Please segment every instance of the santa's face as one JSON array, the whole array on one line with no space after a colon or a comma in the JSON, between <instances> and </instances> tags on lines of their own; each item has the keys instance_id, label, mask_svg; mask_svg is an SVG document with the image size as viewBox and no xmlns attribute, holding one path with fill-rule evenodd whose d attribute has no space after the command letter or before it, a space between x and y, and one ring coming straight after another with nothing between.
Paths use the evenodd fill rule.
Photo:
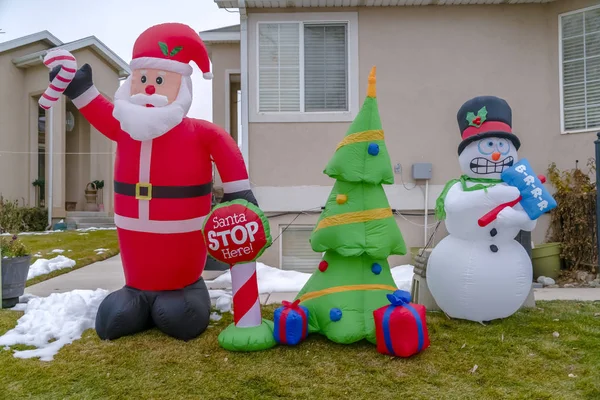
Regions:
<instances>
[{"instance_id":1,"label":"santa's face","mask_svg":"<svg viewBox=\"0 0 600 400\"><path fill-rule=\"evenodd\" d=\"M180 123L187 114L192 102L192 85L190 76L183 76L177 73L152 69L138 69L133 72L120 87L115 94L115 98L113 115L120 123L121 129L130 135L133 139L141 141L154 139L168 132Z\"/></svg>"},{"instance_id":2,"label":"santa's face","mask_svg":"<svg viewBox=\"0 0 600 400\"><path fill-rule=\"evenodd\" d=\"M518 156L517 151L511 141L506 139L493 137L491 138L485 138L475 142L470 143L459 156L459 162L463 173L468 176L474 178L500 179L502 172L510 167L518 161Z\"/></svg>"},{"instance_id":3,"label":"santa's face","mask_svg":"<svg viewBox=\"0 0 600 400\"><path fill-rule=\"evenodd\" d=\"M156 69L138 69L133 71L131 86L131 92L132 100L135 99L136 103L150 107L156 107L170 104L175 101L179 92L181 85L181 75L177 73L168 71L163 71ZM141 104L144 100L148 100L148 104Z\"/></svg>"}]
</instances>

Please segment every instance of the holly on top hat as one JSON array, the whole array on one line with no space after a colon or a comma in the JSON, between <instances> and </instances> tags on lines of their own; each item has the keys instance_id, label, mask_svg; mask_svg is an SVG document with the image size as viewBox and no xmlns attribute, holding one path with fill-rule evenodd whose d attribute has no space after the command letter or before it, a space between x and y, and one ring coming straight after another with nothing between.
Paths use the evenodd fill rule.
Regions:
<instances>
[{"instance_id":1,"label":"holly on top hat","mask_svg":"<svg viewBox=\"0 0 600 400\"><path fill-rule=\"evenodd\" d=\"M506 101L500 98L493 96L480 96L469 100L463 104L457 114L457 119L461 134L462 140L458 148L458 154L460 155L467 145L478 140L489 137L495 137L504 138L510 140L518 151L520 145L520 141L516 135L512 132L512 112L510 107Z\"/></svg>"},{"instance_id":2,"label":"holly on top hat","mask_svg":"<svg viewBox=\"0 0 600 400\"><path fill-rule=\"evenodd\" d=\"M176 23L166 23L153 26L144 31L138 38L134 44L132 60L129 66L133 69L150 68L173 72L188 76L192 74L192 68L189 64L192 60L203 73L204 79L212 79L213 75L210 71L210 62L206 47L196 31L184 24Z\"/></svg>"}]
</instances>

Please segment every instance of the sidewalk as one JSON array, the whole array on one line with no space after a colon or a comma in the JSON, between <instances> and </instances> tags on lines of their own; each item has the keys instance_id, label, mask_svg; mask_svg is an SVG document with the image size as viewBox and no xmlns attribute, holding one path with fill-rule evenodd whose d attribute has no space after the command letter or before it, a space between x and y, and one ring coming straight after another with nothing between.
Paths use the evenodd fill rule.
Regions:
<instances>
[{"instance_id":1,"label":"sidewalk","mask_svg":"<svg viewBox=\"0 0 600 400\"><path fill-rule=\"evenodd\" d=\"M112 291L120 289L125 283L120 256L116 256L106 260L95 263L26 288L24 292L39 296L47 296L53 293L60 293L78 289L94 290L100 288ZM535 301L558 300L600 301L600 288L535 288L534 293ZM284 300L293 301L297 293L293 292L274 292L260 295L261 304L269 304L280 303ZM210 290L231 290L209 282L224 272L218 271L204 271L203 278L207 281L207 285Z\"/></svg>"}]
</instances>

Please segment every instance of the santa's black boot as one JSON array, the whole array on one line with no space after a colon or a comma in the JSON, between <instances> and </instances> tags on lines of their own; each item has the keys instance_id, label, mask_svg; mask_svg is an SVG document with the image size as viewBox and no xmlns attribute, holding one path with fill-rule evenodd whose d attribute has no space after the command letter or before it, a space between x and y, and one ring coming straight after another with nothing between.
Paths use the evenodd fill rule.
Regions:
<instances>
[{"instance_id":1,"label":"santa's black boot","mask_svg":"<svg viewBox=\"0 0 600 400\"><path fill-rule=\"evenodd\" d=\"M198 281L182 289L169 291L158 292L152 306L152 318L155 325L163 332L175 338L186 341L195 338L205 331L209 323L210 313L210 297L204 281L201 277Z\"/></svg>"},{"instance_id":2,"label":"santa's black boot","mask_svg":"<svg viewBox=\"0 0 600 400\"><path fill-rule=\"evenodd\" d=\"M99 307L95 323L96 332L102 340L112 340L143 331L152 327L151 312L151 308L143 291L125 286L121 289L111 293L103 300Z\"/></svg>"}]
</instances>

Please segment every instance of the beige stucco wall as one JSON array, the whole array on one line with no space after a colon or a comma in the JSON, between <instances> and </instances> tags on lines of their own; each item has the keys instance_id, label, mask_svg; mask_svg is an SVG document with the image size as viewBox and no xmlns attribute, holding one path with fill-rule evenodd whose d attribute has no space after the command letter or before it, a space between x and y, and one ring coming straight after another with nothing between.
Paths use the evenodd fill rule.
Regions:
<instances>
[{"instance_id":1,"label":"beige stucco wall","mask_svg":"<svg viewBox=\"0 0 600 400\"><path fill-rule=\"evenodd\" d=\"M0 54L0 75L2 82L0 89L0 140L3 150L19 152L28 152L32 154L4 155L0 156L0 171L12 171L0 180L0 191L6 198L22 200L26 204L35 205L35 191L31 183L37 176L37 107L37 103L32 96L39 96L48 86L48 69L42 64L25 69L19 69L12 64L12 59L44 49L44 45L38 44ZM88 181L97 179L105 181L104 202L106 210L112 210L112 197L113 145L76 112L75 128L73 132L66 133L64 117L67 108L74 111L71 104L62 97L53 108L55 117L53 124L54 128L53 199L53 216L59 218L65 216L65 201L83 201L83 188ZM101 92L111 97L118 87L118 76L116 71L90 49L84 49L73 52L79 64L89 63L93 69L94 82ZM83 149L90 153L106 153L74 156L86 161L81 169L67 172L66 152L83 151ZM78 139L67 146L67 134L78 135Z\"/></svg>"},{"instance_id":2,"label":"beige stucco wall","mask_svg":"<svg viewBox=\"0 0 600 400\"><path fill-rule=\"evenodd\" d=\"M29 126L30 122L29 113L30 107L28 93L25 89L26 77L26 72L14 67L11 59L48 48L43 44L38 43L0 54L0 141L3 151L16 153L0 153L0 171L2 171L2 179L0 179L0 194L9 200L17 200L22 204L28 204L30 200L30 191L33 187L29 179L30 167L27 155L29 148Z\"/></svg>"},{"instance_id":3,"label":"beige stucco wall","mask_svg":"<svg viewBox=\"0 0 600 400\"><path fill-rule=\"evenodd\" d=\"M362 101L370 68L377 65L379 107L392 164L400 163L404 170L402 177L408 188L413 187L409 169L415 162L433 162L432 192L437 194L445 182L461 174L456 156L460 135L455 115L463 102L474 96L489 94L506 98L513 110L513 129L522 141L520 156L528 158L537 173L545 173L550 162L556 162L559 168L573 168L577 159L582 164L594 154L595 133L560 135L558 32L558 14L564 12L598 4L598 0L561 0L550 4L475 6L388 7L384 8L337 9L332 11L358 11L360 92ZM254 184L260 186L332 185L333 181L321 172L350 124L343 123L249 123L250 176ZM423 240L423 229L399 219L399 225L410 246L420 246ZM542 217L533 235L534 242L539 243L545 239L548 219ZM256 69L251 65L249 70L250 100L256 97ZM265 10L250 10L250 23L257 22L256 14ZM273 249L265 255L267 260L275 254ZM254 38L250 36L250 49L254 48ZM401 184L401 178L396 174L396 184ZM421 217L414 222L424 223Z\"/></svg>"},{"instance_id":4,"label":"beige stucco wall","mask_svg":"<svg viewBox=\"0 0 600 400\"><path fill-rule=\"evenodd\" d=\"M240 44L220 44L207 46L211 60L213 73L212 96L213 105L212 118L213 122L225 129L227 125L227 107L230 107L227 103L227 72L240 71ZM214 186L218 188L222 187L222 182L217 170L215 173L215 179Z\"/></svg>"}]
</instances>

